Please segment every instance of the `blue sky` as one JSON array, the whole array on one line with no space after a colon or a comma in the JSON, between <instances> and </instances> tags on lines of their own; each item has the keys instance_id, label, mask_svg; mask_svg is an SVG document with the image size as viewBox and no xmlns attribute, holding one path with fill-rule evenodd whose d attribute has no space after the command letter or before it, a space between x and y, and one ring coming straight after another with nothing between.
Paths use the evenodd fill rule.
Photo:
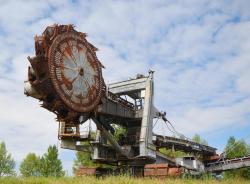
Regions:
<instances>
[{"instance_id":1,"label":"blue sky","mask_svg":"<svg viewBox=\"0 0 250 184\"><path fill-rule=\"evenodd\" d=\"M190 137L197 133L207 140L210 145L222 150L229 136L240 138L248 137L250 128L250 51L250 13L248 0L227 0L215 1L211 0L139 1L77 1L55 0L31 1L0 0L0 132L0 140L5 141L8 149L19 164L28 152L34 152L40 155L44 153L50 144L58 145L57 134L57 125L53 114L39 107L39 102L31 98L25 97L23 93L23 81L27 79L28 56L34 56L34 35L40 35L47 26L55 23L66 24L74 24L77 31L88 33L88 40L98 48L98 57L105 67L103 72L106 83L127 79L134 76L138 73L146 74L149 69L155 70L155 103L158 108L167 112L167 117L174 125L178 131ZM64 168L70 175L74 152L60 149L60 157L63 161ZM159 122L155 131L162 134L171 135L169 131ZM245 142L250 143L249 137Z\"/></svg>"}]
</instances>

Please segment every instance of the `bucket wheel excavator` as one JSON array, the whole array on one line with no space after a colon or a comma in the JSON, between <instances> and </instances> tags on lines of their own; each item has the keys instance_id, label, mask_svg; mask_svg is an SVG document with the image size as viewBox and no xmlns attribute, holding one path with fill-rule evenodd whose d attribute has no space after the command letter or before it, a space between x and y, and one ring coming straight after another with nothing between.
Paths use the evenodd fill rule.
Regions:
<instances>
[{"instance_id":1,"label":"bucket wheel excavator","mask_svg":"<svg viewBox=\"0 0 250 184\"><path fill-rule=\"evenodd\" d=\"M96 54L97 48L87 41L85 33L79 32L74 29L73 25L59 25L55 24L47 27L41 36L35 36L35 57L28 57L30 65L28 69L28 79L25 83L25 94L39 100L42 107L54 113L59 124L58 133L58 137L61 141L61 148L83 151L89 149L80 142L88 141L91 145L92 149L92 159L100 163L123 165L127 165L133 167L143 167L147 164L160 163L166 163L173 166L180 166L181 162L170 158L159 152L159 148L172 148L196 155L202 155L203 161L216 155L216 149L212 147L199 144L189 140L157 135L153 133L153 118L160 118L166 121L165 113L163 113L156 108L154 104L154 84L153 71L149 71L148 75L138 75L132 79L110 84L105 84L102 74L103 65L98 59ZM90 120L95 123L97 128L96 135L94 139L81 133L79 126ZM115 129L113 125L118 125L126 128L126 134L118 140L114 138ZM182 166L191 169L195 169L193 165L184 165L182 160Z\"/></svg>"}]
</instances>

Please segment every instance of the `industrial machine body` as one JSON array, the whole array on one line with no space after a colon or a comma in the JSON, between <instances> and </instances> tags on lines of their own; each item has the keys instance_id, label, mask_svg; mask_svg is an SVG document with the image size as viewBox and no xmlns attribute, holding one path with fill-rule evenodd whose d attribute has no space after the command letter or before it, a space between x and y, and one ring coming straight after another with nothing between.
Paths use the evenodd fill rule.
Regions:
<instances>
[{"instance_id":1,"label":"industrial machine body","mask_svg":"<svg viewBox=\"0 0 250 184\"><path fill-rule=\"evenodd\" d=\"M61 147L63 148L81 151L89 151L89 148L80 142L88 141L91 146L92 158L95 162L117 165L128 165L134 167L143 167L147 164L159 163L163 163L173 167L182 167L191 170L204 171L208 159L216 155L216 149L209 146L199 144L189 140L157 135L153 133L153 118L160 118L166 120L165 114L157 109L154 104L154 71L149 71L148 75L138 75L132 79L110 84L105 84L102 74L103 65L98 59L96 55L97 48L87 41L86 34L76 31L72 25L55 25L46 28L42 35L35 37L35 57L28 57L31 66L28 69L28 79L25 83L25 95L36 98L41 102L41 106L56 114L59 125L58 133L58 137L61 141ZM194 156L192 158L172 159L158 151L161 148L168 148L172 149L173 147L177 150L181 150ZM93 139L81 133L80 126L91 119L96 125L97 129L95 139ZM114 129L115 124L126 128L126 134L119 138L119 140L114 138L115 129ZM202 166L187 164L187 160L196 160L196 158L203 158L200 162Z\"/></svg>"}]
</instances>

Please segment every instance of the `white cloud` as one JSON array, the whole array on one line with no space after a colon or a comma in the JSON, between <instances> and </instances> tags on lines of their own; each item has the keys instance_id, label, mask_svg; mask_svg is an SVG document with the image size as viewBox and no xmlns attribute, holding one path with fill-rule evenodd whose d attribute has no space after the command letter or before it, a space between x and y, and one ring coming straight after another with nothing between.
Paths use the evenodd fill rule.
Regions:
<instances>
[{"instance_id":1,"label":"white cloud","mask_svg":"<svg viewBox=\"0 0 250 184\"><path fill-rule=\"evenodd\" d=\"M198 132L202 133L207 132L212 132L213 130L217 130L227 126L230 126L234 124L239 124L239 126L244 123L245 117L249 112L248 108L250 104L250 99L246 99L246 100L241 101L232 105L224 106L211 107L205 108L195 107L195 106L186 111L182 116L174 116L170 119L174 120L175 124L178 128L178 129L187 134L190 134L190 132Z\"/></svg>"}]
</instances>

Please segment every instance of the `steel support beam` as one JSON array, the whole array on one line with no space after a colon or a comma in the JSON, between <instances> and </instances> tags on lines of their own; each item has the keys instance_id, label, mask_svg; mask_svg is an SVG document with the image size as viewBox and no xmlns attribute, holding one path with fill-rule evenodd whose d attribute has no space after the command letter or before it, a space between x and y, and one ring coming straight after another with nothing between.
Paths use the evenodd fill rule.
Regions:
<instances>
[{"instance_id":1,"label":"steel support beam","mask_svg":"<svg viewBox=\"0 0 250 184\"><path fill-rule=\"evenodd\" d=\"M148 80L147 78L146 84L145 99L143 113L141 128L139 144L140 150L140 156L144 156L149 157L156 158L155 146L153 145L152 138L152 126L154 114L153 97L154 97L153 84L153 72L150 72L149 75Z\"/></svg>"},{"instance_id":2,"label":"steel support beam","mask_svg":"<svg viewBox=\"0 0 250 184\"><path fill-rule=\"evenodd\" d=\"M145 89L146 85L147 77L143 77L143 78L129 80L116 83L109 84L108 86L108 90L113 93L116 94L124 94L130 92L130 93L135 91L139 91Z\"/></svg>"},{"instance_id":3,"label":"steel support beam","mask_svg":"<svg viewBox=\"0 0 250 184\"><path fill-rule=\"evenodd\" d=\"M97 119L93 117L94 118L92 118L95 123L97 127L107 139L117 152L122 155L128 158L128 153L124 151L114 138L111 133L108 132Z\"/></svg>"}]
</instances>

